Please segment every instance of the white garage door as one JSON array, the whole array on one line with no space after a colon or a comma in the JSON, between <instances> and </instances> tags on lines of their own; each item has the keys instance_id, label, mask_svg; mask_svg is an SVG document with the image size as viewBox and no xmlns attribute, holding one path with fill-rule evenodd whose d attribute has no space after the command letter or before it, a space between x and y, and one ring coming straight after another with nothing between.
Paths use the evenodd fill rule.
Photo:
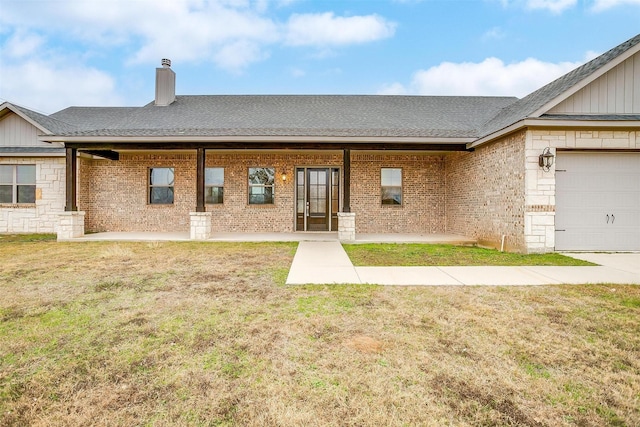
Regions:
<instances>
[{"instance_id":1,"label":"white garage door","mask_svg":"<svg viewBox=\"0 0 640 427\"><path fill-rule=\"evenodd\" d=\"M590 153L558 152L556 162L556 195L555 242L557 250L618 251L640 250L640 153Z\"/></svg>"}]
</instances>

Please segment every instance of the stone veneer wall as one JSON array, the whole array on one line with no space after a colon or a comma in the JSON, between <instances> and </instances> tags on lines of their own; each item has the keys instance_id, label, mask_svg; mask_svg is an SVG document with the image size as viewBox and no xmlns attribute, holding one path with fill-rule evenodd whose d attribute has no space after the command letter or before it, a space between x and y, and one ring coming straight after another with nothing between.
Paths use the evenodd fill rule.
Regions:
<instances>
[{"instance_id":1,"label":"stone veneer wall","mask_svg":"<svg viewBox=\"0 0 640 427\"><path fill-rule=\"evenodd\" d=\"M445 163L442 155L430 155L418 153L406 154L389 154L378 152L351 152L351 211L356 213L356 233L444 233L446 223L444 169ZM403 202L402 206L381 204L381 171L383 167L402 168Z\"/></svg>"},{"instance_id":2,"label":"stone veneer wall","mask_svg":"<svg viewBox=\"0 0 640 427\"><path fill-rule=\"evenodd\" d=\"M532 130L527 132L526 139L526 166L525 227L525 237L529 252L549 252L555 250L555 207L556 203L555 180L555 163L549 172L544 172L538 165L538 157L546 147L550 147L553 154L558 155L558 151L567 150L616 150L620 149L629 150L640 150L640 132L632 131L600 130Z\"/></svg>"},{"instance_id":3,"label":"stone veneer wall","mask_svg":"<svg viewBox=\"0 0 640 427\"><path fill-rule=\"evenodd\" d=\"M523 167L525 162L525 147L526 131L521 131L494 142L479 147L472 153L453 153L446 156L445 171L447 192L446 197L446 231L475 238L482 244L496 247L500 247L502 235L506 235L505 250L527 252L524 235L524 217L525 179Z\"/></svg>"},{"instance_id":4,"label":"stone veneer wall","mask_svg":"<svg viewBox=\"0 0 640 427\"><path fill-rule=\"evenodd\" d=\"M195 210L195 153L181 152L159 152L155 153L122 153L120 161L80 159L79 209L86 212L85 225L87 231L189 231L189 213ZM351 208L356 214L356 232L411 232L444 233L445 215L444 157L418 154L389 154L352 151L351 190ZM301 152L285 153L281 151L237 152L219 152L207 150L206 167L225 167L224 205L207 205L206 210L212 213L212 232L290 232L294 230L295 167L332 166L342 167L342 152ZM248 205L247 173L249 167L275 167L275 205ZM148 171L149 167L175 167L175 197L173 205L147 205ZM404 205L399 207L382 206L380 199L380 167L401 167L403 172ZM288 176L284 183L281 178L283 171Z\"/></svg>"},{"instance_id":5,"label":"stone veneer wall","mask_svg":"<svg viewBox=\"0 0 640 427\"><path fill-rule=\"evenodd\" d=\"M58 214L64 210L65 198L65 159L54 157L30 158L0 157L0 164L19 164L36 165L36 199L35 204L0 204L0 232L21 233L53 233L57 231L58 223Z\"/></svg>"}]
</instances>

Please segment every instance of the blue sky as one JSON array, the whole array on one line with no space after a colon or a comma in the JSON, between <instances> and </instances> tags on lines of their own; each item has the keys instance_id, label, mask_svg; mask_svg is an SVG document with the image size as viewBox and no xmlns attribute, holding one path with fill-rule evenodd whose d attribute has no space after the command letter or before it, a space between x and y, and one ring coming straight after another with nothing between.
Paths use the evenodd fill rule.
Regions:
<instances>
[{"instance_id":1,"label":"blue sky","mask_svg":"<svg viewBox=\"0 0 640 427\"><path fill-rule=\"evenodd\" d=\"M590 59L640 33L640 0L199 0L0 0L0 101L9 101L47 114L69 106L141 106L153 100L155 68L160 66L160 58L170 58L177 77L177 94L395 94L418 95L498 95L523 96Z\"/></svg>"}]
</instances>

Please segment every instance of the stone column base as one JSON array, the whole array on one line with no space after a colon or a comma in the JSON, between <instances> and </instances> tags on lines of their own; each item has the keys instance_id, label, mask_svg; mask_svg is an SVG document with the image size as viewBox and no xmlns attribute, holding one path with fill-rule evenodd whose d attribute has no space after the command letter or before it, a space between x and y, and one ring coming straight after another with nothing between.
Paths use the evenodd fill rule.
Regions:
<instances>
[{"instance_id":1,"label":"stone column base","mask_svg":"<svg viewBox=\"0 0 640 427\"><path fill-rule=\"evenodd\" d=\"M84 222L85 212L81 211L66 211L59 214L59 222L57 232L57 240L60 241L68 240L84 236Z\"/></svg>"},{"instance_id":2,"label":"stone column base","mask_svg":"<svg viewBox=\"0 0 640 427\"><path fill-rule=\"evenodd\" d=\"M341 241L355 241L356 235L355 218L356 214L354 213L338 212L338 239Z\"/></svg>"},{"instance_id":3,"label":"stone column base","mask_svg":"<svg viewBox=\"0 0 640 427\"><path fill-rule=\"evenodd\" d=\"M190 212L190 240L206 240L210 239L212 232L212 212Z\"/></svg>"}]
</instances>

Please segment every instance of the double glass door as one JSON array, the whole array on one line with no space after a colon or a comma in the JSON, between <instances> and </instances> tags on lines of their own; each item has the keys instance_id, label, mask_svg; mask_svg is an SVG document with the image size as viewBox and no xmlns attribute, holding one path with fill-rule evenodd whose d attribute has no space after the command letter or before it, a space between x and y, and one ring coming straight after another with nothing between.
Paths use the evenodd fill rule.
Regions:
<instances>
[{"instance_id":1,"label":"double glass door","mask_svg":"<svg viewBox=\"0 0 640 427\"><path fill-rule=\"evenodd\" d=\"M337 230L337 214L339 210L339 185L340 177L338 168L321 167L296 168L296 231L330 231Z\"/></svg>"}]
</instances>

